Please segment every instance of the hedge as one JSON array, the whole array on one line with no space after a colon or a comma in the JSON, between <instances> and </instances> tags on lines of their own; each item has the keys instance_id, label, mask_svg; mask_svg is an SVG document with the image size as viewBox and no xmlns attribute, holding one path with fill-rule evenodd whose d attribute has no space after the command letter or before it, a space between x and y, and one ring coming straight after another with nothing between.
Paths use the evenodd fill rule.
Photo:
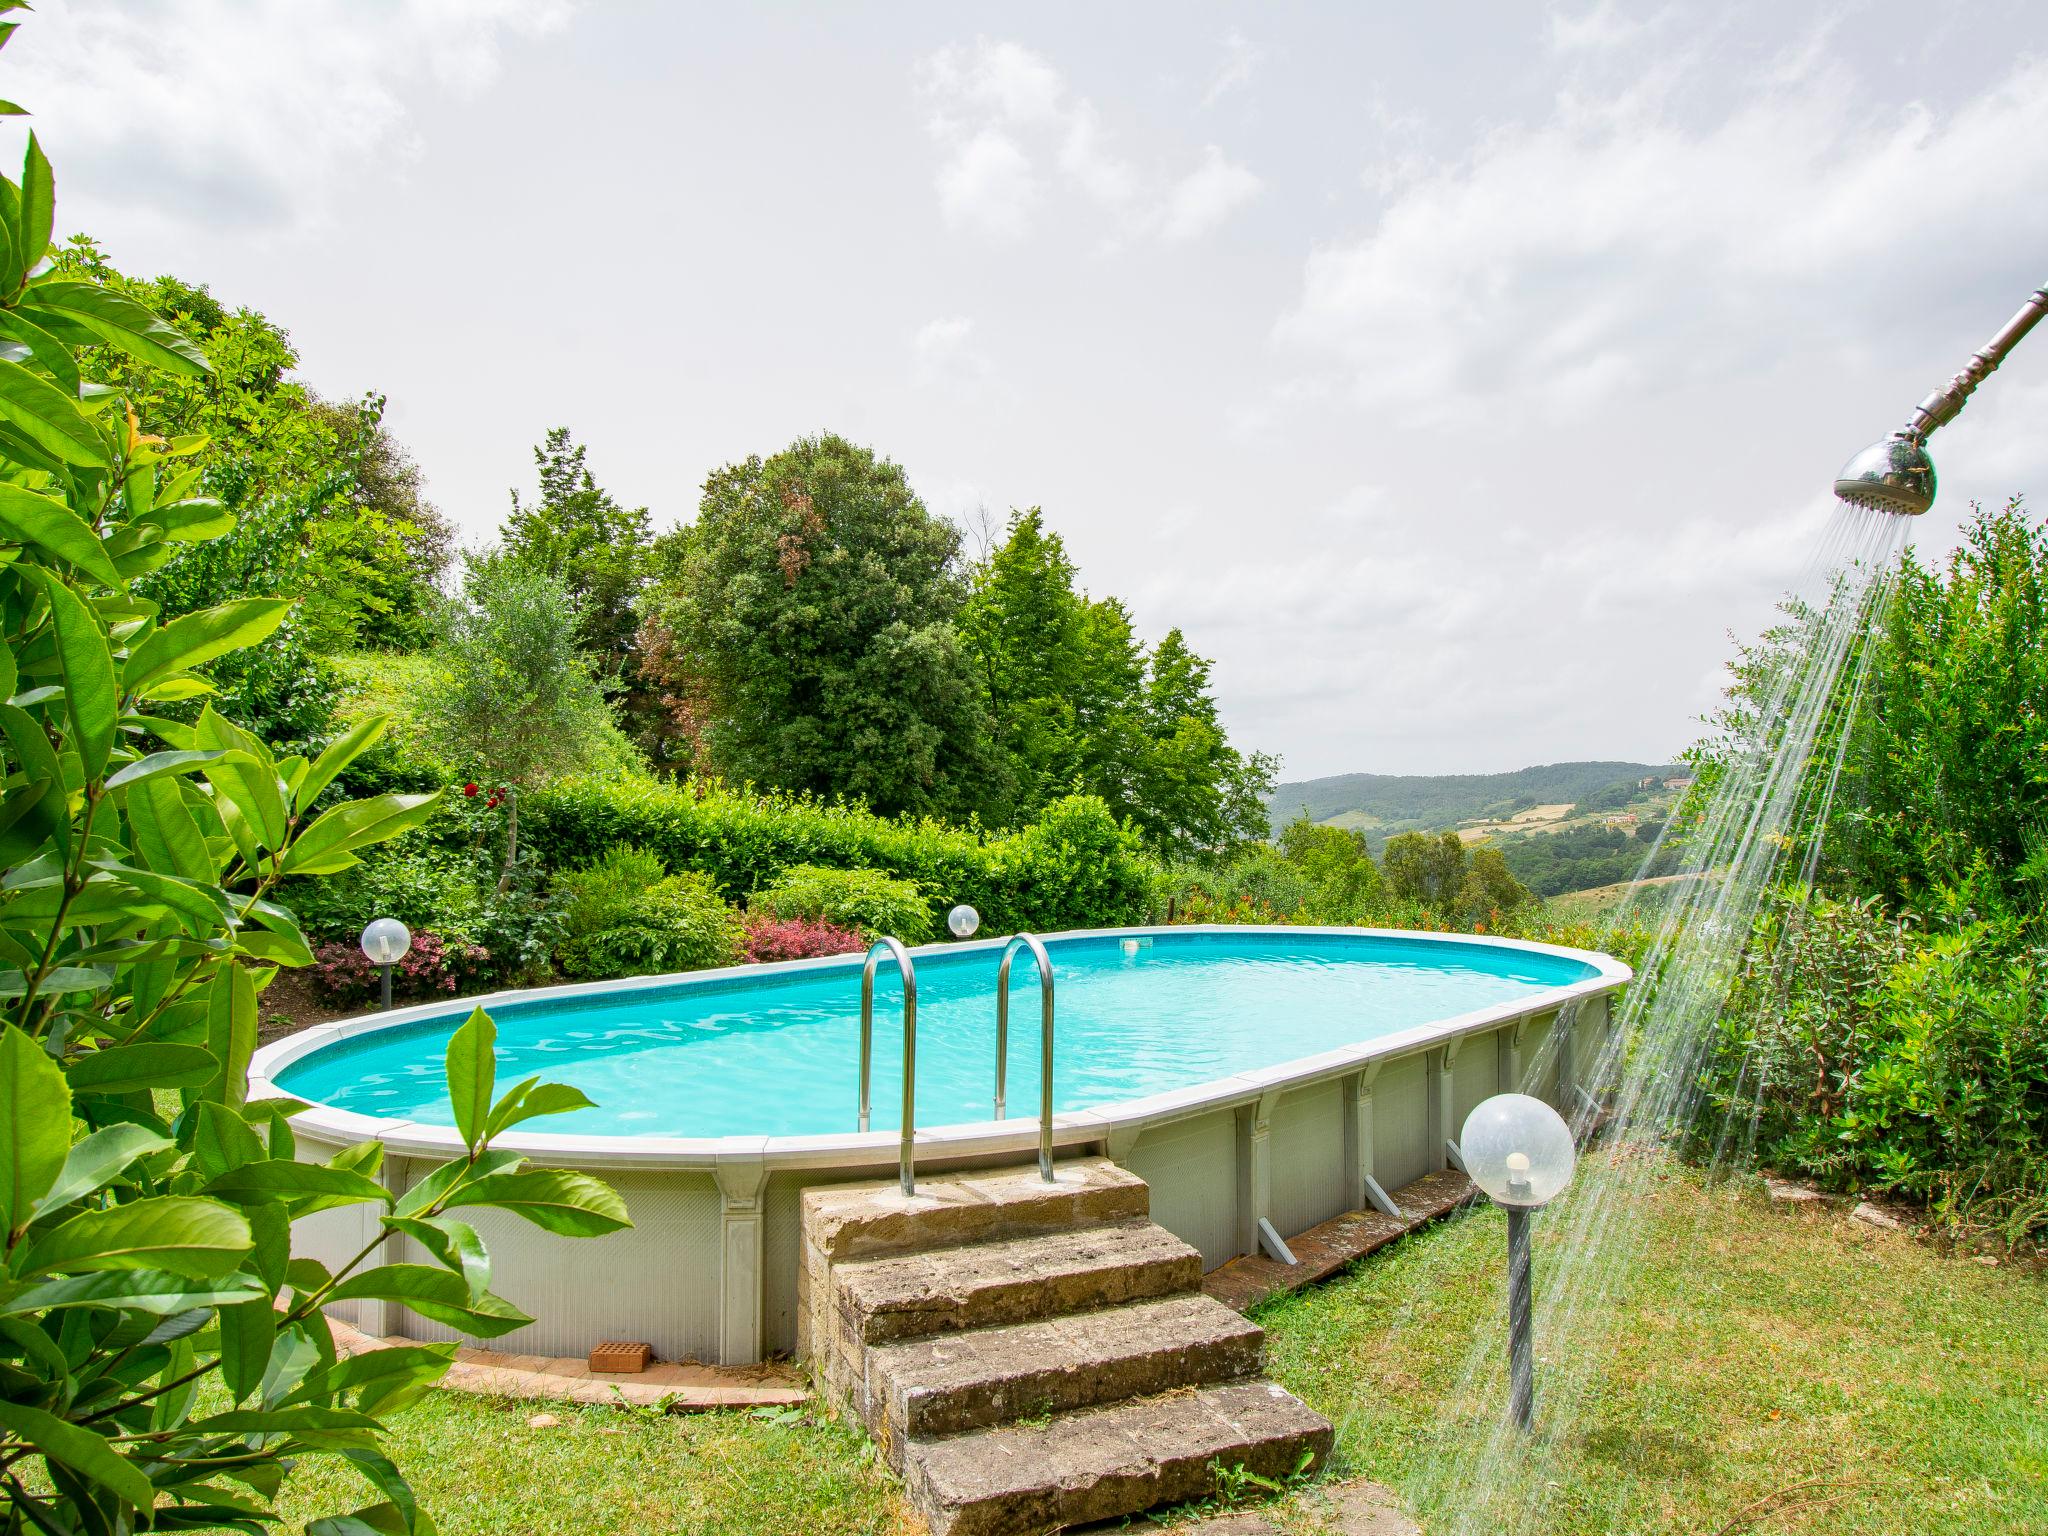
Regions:
<instances>
[{"instance_id":1,"label":"hedge","mask_svg":"<svg viewBox=\"0 0 2048 1536\"><path fill-rule=\"evenodd\" d=\"M956 902L976 906L988 932L1118 925L1145 921L1160 872L1129 825L1120 824L1101 799L1073 794L1047 806L1037 821L1004 835L927 819L887 818L859 808L801 797L741 791L713 781L664 782L637 773L569 778L521 797L521 838L553 869L591 864L617 843L631 843L657 853L671 869L701 869L729 900L740 901L800 864L877 869L917 883L930 900L935 925Z\"/></svg>"}]
</instances>

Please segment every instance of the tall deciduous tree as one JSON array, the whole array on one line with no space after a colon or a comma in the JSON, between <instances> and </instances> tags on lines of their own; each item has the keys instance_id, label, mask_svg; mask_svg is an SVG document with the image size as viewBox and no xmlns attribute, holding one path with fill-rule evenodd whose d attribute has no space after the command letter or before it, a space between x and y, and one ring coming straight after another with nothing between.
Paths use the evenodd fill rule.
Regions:
<instances>
[{"instance_id":1,"label":"tall deciduous tree","mask_svg":"<svg viewBox=\"0 0 2048 1536\"><path fill-rule=\"evenodd\" d=\"M532 451L539 479L539 498L529 502L512 492L512 509L502 531L504 549L560 579L580 607L578 638L583 649L610 671L625 663L639 622L636 605L649 572L650 538L648 509L624 507L597 483L586 463L586 446L575 443L568 428L557 427Z\"/></svg>"},{"instance_id":2,"label":"tall deciduous tree","mask_svg":"<svg viewBox=\"0 0 2048 1536\"><path fill-rule=\"evenodd\" d=\"M1006 801L1002 757L990 749L983 695L953 627L965 596L956 530L927 511L898 466L835 435L823 435L717 470L705 485L699 518L670 550L677 574L657 594L654 619L670 636L676 693L689 700L707 765L732 778L865 801L880 811L960 815Z\"/></svg>"},{"instance_id":3,"label":"tall deciduous tree","mask_svg":"<svg viewBox=\"0 0 2048 1536\"><path fill-rule=\"evenodd\" d=\"M451 605L447 636L437 651L437 681L424 706L428 729L439 751L470 772L504 783L508 791L506 858L498 889L508 889L518 858L518 791L594 764L621 746L600 686L579 644L580 607L559 577L499 550L470 557L460 600Z\"/></svg>"},{"instance_id":4,"label":"tall deciduous tree","mask_svg":"<svg viewBox=\"0 0 2048 1536\"><path fill-rule=\"evenodd\" d=\"M1018 813L1026 815L1074 788L1093 794L1136 823L1152 847L1184 854L1264 837L1268 822L1263 800L1275 764L1261 755L1246 756L1229 744L1210 691L1209 666L1174 629L1149 654L1138 639L1128 611L1114 598L1091 600L1075 586L1075 568L1059 535L1047 529L1040 509L1013 514L1007 538L977 567L962 619L963 636L988 694L998 741L1010 760Z\"/></svg>"}]
</instances>

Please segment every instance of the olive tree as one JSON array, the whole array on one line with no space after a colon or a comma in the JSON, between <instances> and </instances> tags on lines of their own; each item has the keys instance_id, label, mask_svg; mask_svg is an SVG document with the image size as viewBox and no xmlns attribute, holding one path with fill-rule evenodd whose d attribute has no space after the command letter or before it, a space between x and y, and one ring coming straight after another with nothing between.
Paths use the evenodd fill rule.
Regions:
<instances>
[{"instance_id":1,"label":"olive tree","mask_svg":"<svg viewBox=\"0 0 2048 1536\"><path fill-rule=\"evenodd\" d=\"M398 1197L378 1179L381 1143L356 1144L322 1161L301 1160L291 1125L298 1103L245 1096L260 994L281 967L311 962L295 916L273 896L281 878L333 874L430 814L435 795L389 795L332 804L335 778L383 729L368 720L312 756L284 756L211 706L208 664L273 635L289 604L247 596L164 621L135 580L234 524L221 502L195 494L194 440L152 437L123 393L81 381L77 350L113 346L160 369L203 374L207 361L189 340L130 297L44 269L53 217L53 173L33 136L20 182L0 178L0 820L0 1514L8 1531L266 1530L280 1484L302 1455L342 1457L378 1490L376 1504L314 1523L315 1536L431 1531L400 1471L380 1447L380 1421L446 1372L453 1348L426 1344L341 1358L324 1313L345 1300L388 1299L476 1337L504 1334L527 1320L490 1290L491 1262L467 1216L493 1205L559 1233L599 1234L626 1224L619 1197L587 1175L533 1168L490 1142L521 1119L584 1105L575 1090L529 1080L495 1095L490 1020L475 1014L448 1048L449 1087L466 1152ZM296 1222L350 1203L378 1214L377 1238L337 1269L292 1254ZM386 1238L405 1236L430 1262L378 1263Z\"/></svg>"}]
</instances>

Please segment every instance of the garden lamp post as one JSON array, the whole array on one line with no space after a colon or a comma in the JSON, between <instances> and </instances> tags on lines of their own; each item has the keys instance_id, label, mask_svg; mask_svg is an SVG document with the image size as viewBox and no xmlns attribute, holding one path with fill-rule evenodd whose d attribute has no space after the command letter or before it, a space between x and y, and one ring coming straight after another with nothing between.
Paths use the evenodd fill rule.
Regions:
<instances>
[{"instance_id":1,"label":"garden lamp post","mask_svg":"<svg viewBox=\"0 0 2048 1536\"><path fill-rule=\"evenodd\" d=\"M1533 1399L1532 1309L1529 1221L1532 1213L1549 1203L1568 1186L1575 1169L1575 1144L1569 1127L1553 1108L1532 1096L1510 1093L1489 1098L1475 1108L1464 1123L1458 1148L1468 1177L1507 1213L1509 1256L1510 1416L1524 1432L1531 1427Z\"/></svg>"},{"instance_id":2,"label":"garden lamp post","mask_svg":"<svg viewBox=\"0 0 2048 1536\"><path fill-rule=\"evenodd\" d=\"M955 938L963 940L972 937L978 930L981 916L973 906L962 903L952 908L947 917L948 928Z\"/></svg>"},{"instance_id":3,"label":"garden lamp post","mask_svg":"<svg viewBox=\"0 0 2048 1536\"><path fill-rule=\"evenodd\" d=\"M392 1006L393 970L409 951L412 937L405 925L395 918L381 917L370 922L362 932L360 944L365 956L381 970L382 1009L389 1010Z\"/></svg>"}]
</instances>

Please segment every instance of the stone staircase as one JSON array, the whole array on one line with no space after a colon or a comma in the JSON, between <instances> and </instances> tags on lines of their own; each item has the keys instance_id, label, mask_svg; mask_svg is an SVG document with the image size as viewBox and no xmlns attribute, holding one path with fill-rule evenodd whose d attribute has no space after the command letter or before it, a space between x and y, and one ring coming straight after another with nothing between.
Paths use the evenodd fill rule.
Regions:
<instances>
[{"instance_id":1,"label":"stone staircase","mask_svg":"<svg viewBox=\"0 0 2048 1536\"><path fill-rule=\"evenodd\" d=\"M1149 1190L1141 1179L1103 1159L1062 1162L1051 1185L1033 1167L929 1178L907 1199L893 1182L822 1187L804 1191L798 1351L829 1398L860 1417L937 1536L1015 1536L1127 1515L1214 1492L1218 1465L1278 1479L1320 1464L1333 1439L1329 1423L1262 1375L1262 1330L1202 1292L1199 1253L1149 1220Z\"/></svg>"}]
</instances>

